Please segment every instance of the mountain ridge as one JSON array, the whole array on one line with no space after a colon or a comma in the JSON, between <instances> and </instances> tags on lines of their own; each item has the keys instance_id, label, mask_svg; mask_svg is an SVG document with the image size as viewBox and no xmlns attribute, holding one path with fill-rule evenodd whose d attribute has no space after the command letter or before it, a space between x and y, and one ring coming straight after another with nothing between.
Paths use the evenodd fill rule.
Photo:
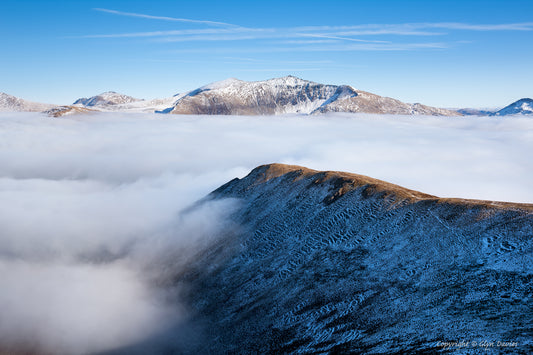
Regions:
<instances>
[{"instance_id":1,"label":"mountain ridge","mask_svg":"<svg viewBox=\"0 0 533 355\"><path fill-rule=\"evenodd\" d=\"M206 114L229 115L269 115L293 113L314 114L332 112L339 112L389 114L403 114L410 115L417 114L434 115L461 116L458 112L426 106L419 104L407 104L397 100L357 90L348 85L328 85L305 80L292 76L288 76L261 81L248 82L236 79L229 79L207 85L191 91L178 98L172 107L164 111L173 114Z\"/></svg>"},{"instance_id":2,"label":"mountain ridge","mask_svg":"<svg viewBox=\"0 0 533 355\"><path fill-rule=\"evenodd\" d=\"M443 352L441 343L456 339L474 342L502 340L516 345L505 350L526 353L532 351L531 330L530 286L533 270L533 205L499 202L441 198L361 175L342 172L328 172L281 164L267 164L255 168L246 177L234 179L215 190L199 203L199 207L211 201L234 199L239 201L228 219L228 229L222 230L216 243L198 254L191 265L174 279L185 289L181 298L191 311L189 321L182 327L199 332L198 340L177 344L179 353L378 353L394 354ZM467 350L473 353L484 350L471 345ZM138 354L146 352L139 343Z\"/></svg>"},{"instance_id":3,"label":"mountain ridge","mask_svg":"<svg viewBox=\"0 0 533 355\"><path fill-rule=\"evenodd\" d=\"M533 100L528 98L521 99L498 111L468 108L456 109L447 109L428 106L420 103L405 103L396 99L382 96L356 89L349 85L338 85L322 84L289 75L284 77L249 82L233 78L211 83L192 90L169 97L150 100L139 99L131 96L110 91L86 98L79 98L71 105L56 105L31 102L0 92L0 111L11 111L43 112L53 117L88 112L104 112L147 113L213 115L249 115L253 116L291 114L315 115L333 112L405 115L464 116L491 116L528 115L533 114Z\"/></svg>"},{"instance_id":4,"label":"mountain ridge","mask_svg":"<svg viewBox=\"0 0 533 355\"><path fill-rule=\"evenodd\" d=\"M520 203L500 201L472 199L468 199L457 197L440 197L410 189L388 182L363 175L353 173L338 171L320 171L301 166L276 163L272 163L259 166L252 170L248 176L258 175L263 177L257 179L258 183L263 183L271 179L282 177L284 175L292 173L297 175L296 180L306 177L317 177L317 183L321 183L328 180L337 179L339 187L333 196L339 197L349 191L365 186L371 188L373 193L381 192L387 194L394 194L399 197L412 201L417 201L426 200L441 203L458 203L499 208L511 208L523 210L533 211L533 203ZM222 185L221 189L227 185Z\"/></svg>"},{"instance_id":5,"label":"mountain ridge","mask_svg":"<svg viewBox=\"0 0 533 355\"><path fill-rule=\"evenodd\" d=\"M108 91L88 98L81 98L76 100L72 105L82 105L87 107L116 105L126 104L144 100L139 99L112 91Z\"/></svg>"},{"instance_id":6,"label":"mountain ridge","mask_svg":"<svg viewBox=\"0 0 533 355\"><path fill-rule=\"evenodd\" d=\"M34 102L23 99L1 92L0 93L0 111L10 112L40 112L54 107L56 105L43 103Z\"/></svg>"}]
</instances>

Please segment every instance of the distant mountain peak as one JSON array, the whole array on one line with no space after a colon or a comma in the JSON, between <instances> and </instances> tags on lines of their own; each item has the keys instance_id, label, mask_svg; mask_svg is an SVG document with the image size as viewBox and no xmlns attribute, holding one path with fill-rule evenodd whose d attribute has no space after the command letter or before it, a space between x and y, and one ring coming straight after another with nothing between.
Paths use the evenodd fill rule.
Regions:
<instances>
[{"instance_id":1,"label":"distant mountain peak","mask_svg":"<svg viewBox=\"0 0 533 355\"><path fill-rule=\"evenodd\" d=\"M420 104L408 104L397 100L359 91L348 85L330 85L317 83L290 75L261 81L248 82L233 78L209 84L181 95L172 106L162 112L180 114L239 115L270 115L294 113L305 114L312 114L332 112L360 112L364 113L413 115L414 114L456 116L461 114L453 111L431 107Z\"/></svg>"},{"instance_id":2,"label":"distant mountain peak","mask_svg":"<svg viewBox=\"0 0 533 355\"><path fill-rule=\"evenodd\" d=\"M46 110L54 106L54 105L35 102L29 101L10 95L6 93L0 92L0 111L9 111L32 112L38 112Z\"/></svg>"},{"instance_id":3,"label":"distant mountain peak","mask_svg":"<svg viewBox=\"0 0 533 355\"><path fill-rule=\"evenodd\" d=\"M278 85L288 85L292 86L301 85L314 84L318 84L315 82L309 81L295 76L289 75L287 76L277 78L273 78L265 81L267 83L272 83Z\"/></svg>"},{"instance_id":4,"label":"distant mountain peak","mask_svg":"<svg viewBox=\"0 0 533 355\"><path fill-rule=\"evenodd\" d=\"M523 98L518 100L502 109L494 113L493 115L498 116L515 115L519 114L524 115L533 115L533 99L529 98Z\"/></svg>"},{"instance_id":5,"label":"distant mountain peak","mask_svg":"<svg viewBox=\"0 0 533 355\"><path fill-rule=\"evenodd\" d=\"M125 104L135 102L143 100L126 95L118 93L114 91L108 91L92 97L86 98L81 98L77 100L72 104L77 105L82 105L87 107L98 106L103 106Z\"/></svg>"},{"instance_id":6,"label":"distant mountain peak","mask_svg":"<svg viewBox=\"0 0 533 355\"><path fill-rule=\"evenodd\" d=\"M236 85L240 85L246 83L246 82L236 78L229 78L224 80L213 82L199 88L201 90L207 90L220 89L231 86ZM195 91L197 90L192 90Z\"/></svg>"}]
</instances>

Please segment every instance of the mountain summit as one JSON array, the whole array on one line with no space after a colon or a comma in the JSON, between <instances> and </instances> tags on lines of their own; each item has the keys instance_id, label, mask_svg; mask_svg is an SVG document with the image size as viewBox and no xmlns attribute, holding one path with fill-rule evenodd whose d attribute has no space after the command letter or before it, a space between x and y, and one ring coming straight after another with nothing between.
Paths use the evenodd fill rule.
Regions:
<instances>
[{"instance_id":1,"label":"mountain summit","mask_svg":"<svg viewBox=\"0 0 533 355\"><path fill-rule=\"evenodd\" d=\"M384 114L427 115L433 115L456 116L461 114L456 112L427 106L419 104L407 104L397 100L357 90L347 85L327 85L305 80L292 76L288 76L264 81L248 82L235 79L230 79L210 84L189 92L179 97L172 107L168 108L165 112L176 114L242 115L269 115L293 113L312 114L331 112L354 112Z\"/></svg>"},{"instance_id":2,"label":"mountain summit","mask_svg":"<svg viewBox=\"0 0 533 355\"><path fill-rule=\"evenodd\" d=\"M88 98L81 98L77 100L72 104L77 105L82 105L87 107L100 106L117 105L130 103L139 101L143 101L141 99L133 98L133 97L117 93L112 91L110 91Z\"/></svg>"}]
</instances>

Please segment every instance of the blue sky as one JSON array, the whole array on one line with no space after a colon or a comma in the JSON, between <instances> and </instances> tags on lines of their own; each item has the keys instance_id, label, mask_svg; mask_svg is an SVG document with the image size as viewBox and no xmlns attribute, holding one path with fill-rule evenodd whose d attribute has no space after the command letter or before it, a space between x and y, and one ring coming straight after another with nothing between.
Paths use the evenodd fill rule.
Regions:
<instances>
[{"instance_id":1,"label":"blue sky","mask_svg":"<svg viewBox=\"0 0 533 355\"><path fill-rule=\"evenodd\" d=\"M410 102L418 102L441 107L492 107L503 106L522 97L533 97L533 1L503 1L340 1L276 1L92 1L2 0L0 7L0 91L35 101L67 104L82 96L90 96L110 90L142 98L166 97L232 76L244 80L262 80L291 74L305 79L332 84L348 84L360 89Z\"/></svg>"}]
</instances>

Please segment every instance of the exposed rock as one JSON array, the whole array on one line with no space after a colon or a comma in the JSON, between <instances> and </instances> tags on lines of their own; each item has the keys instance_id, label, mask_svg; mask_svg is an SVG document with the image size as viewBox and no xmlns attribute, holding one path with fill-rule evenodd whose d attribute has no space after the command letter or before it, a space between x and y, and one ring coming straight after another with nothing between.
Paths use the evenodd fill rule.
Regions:
<instances>
[{"instance_id":1,"label":"exposed rock","mask_svg":"<svg viewBox=\"0 0 533 355\"><path fill-rule=\"evenodd\" d=\"M312 114L330 112L355 112L385 114L403 114L408 115L415 114L456 116L461 114L454 111L435 108L419 104L407 104L400 101L357 90L347 85L326 85L304 80L291 76L255 82L247 82L235 79L231 79L211 84L192 91L179 98L172 107L165 111L175 114L243 115L269 115L293 113Z\"/></svg>"}]
</instances>

